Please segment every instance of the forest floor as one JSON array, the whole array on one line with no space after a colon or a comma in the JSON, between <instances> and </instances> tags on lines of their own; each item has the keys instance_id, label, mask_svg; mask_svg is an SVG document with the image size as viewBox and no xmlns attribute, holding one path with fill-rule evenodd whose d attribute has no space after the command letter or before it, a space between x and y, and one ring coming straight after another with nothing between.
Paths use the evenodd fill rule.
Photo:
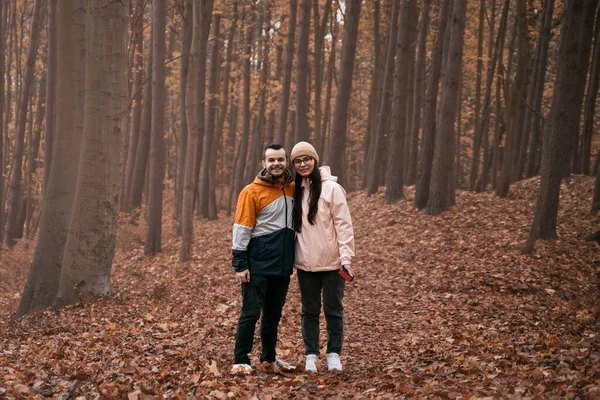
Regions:
<instances>
[{"instance_id":1,"label":"forest floor","mask_svg":"<svg viewBox=\"0 0 600 400\"><path fill-rule=\"evenodd\" d=\"M281 358L299 366L299 372L283 375L268 375L259 368L250 376L229 375L241 295L230 264L232 218L222 214L217 221L195 221L196 236L192 263L177 263L178 245L168 203L165 214L163 254L148 258L143 255L144 217L121 216L117 253L114 260L112 298L82 303L55 312L45 311L16 320L14 316L35 243L22 242L13 250L3 253L0 263L0 398L122 398L135 399L166 398L414 398L600 398L600 254L598 244L580 239L598 228L600 220L589 216L594 179L575 175L563 182L557 240L538 241L533 255L520 254L529 230L539 178L514 184L508 199L496 199L490 194L458 192L456 206L439 216L429 216L412 209L413 188L406 188L406 199L392 205L383 205L383 191L369 198L364 191L348 194L355 227L357 255L353 264L358 279L347 285L345 300L346 330L342 355L343 373L320 372L316 375L305 374L297 280L293 276L280 328L278 351ZM258 338L251 358L256 363L261 346Z\"/></svg>"}]
</instances>

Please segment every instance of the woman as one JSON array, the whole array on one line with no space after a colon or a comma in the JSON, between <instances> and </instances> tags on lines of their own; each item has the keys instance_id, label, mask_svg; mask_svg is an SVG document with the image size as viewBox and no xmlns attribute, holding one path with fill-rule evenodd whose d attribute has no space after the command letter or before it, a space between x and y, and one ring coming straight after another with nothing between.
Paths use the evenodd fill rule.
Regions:
<instances>
[{"instance_id":1,"label":"woman","mask_svg":"<svg viewBox=\"0 0 600 400\"><path fill-rule=\"evenodd\" d=\"M291 151L291 158L296 172L293 217L296 234L295 261L302 302L302 330L306 355L305 371L317 373L317 360L319 353L319 319L322 295L327 331L327 363L329 371L342 371L342 366L339 356L342 347L344 326L344 321L342 300L344 295L345 281L338 272L343 266L352 277L351 259L354 255L354 239L352 223L343 188L336 182L337 178L331 175L329 167L318 167L319 158L313 146L306 142L298 142Z\"/></svg>"}]
</instances>

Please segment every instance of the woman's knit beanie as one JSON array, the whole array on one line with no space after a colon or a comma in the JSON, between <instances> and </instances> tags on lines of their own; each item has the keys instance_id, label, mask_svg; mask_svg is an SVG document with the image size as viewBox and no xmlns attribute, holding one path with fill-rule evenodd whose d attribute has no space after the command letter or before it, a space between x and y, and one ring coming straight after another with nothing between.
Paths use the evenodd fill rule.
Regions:
<instances>
[{"instance_id":1,"label":"woman's knit beanie","mask_svg":"<svg viewBox=\"0 0 600 400\"><path fill-rule=\"evenodd\" d=\"M298 156L310 156L315 159L318 164L319 160L318 155L314 147L310 143L303 141L296 143L291 152L291 161L295 160Z\"/></svg>"}]
</instances>

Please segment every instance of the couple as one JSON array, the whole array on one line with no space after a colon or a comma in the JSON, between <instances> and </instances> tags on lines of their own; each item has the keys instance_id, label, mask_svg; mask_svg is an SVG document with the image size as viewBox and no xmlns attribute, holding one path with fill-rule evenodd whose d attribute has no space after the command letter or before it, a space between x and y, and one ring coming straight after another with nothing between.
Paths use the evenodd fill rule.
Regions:
<instances>
[{"instance_id":1,"label":"couple","mask_svg":"<svg viewBox=\"0 0 600 400\"><path fill-rule=\"evenodd\" d=\"M290 158L296 172L294 181L289 170L287 153L281 145L274 143L267 146L263 153L262 170L251 184L245 187L239 195L233 231L233 266L241 283L243 302L237 329L232 373L252 373L249 356L252 349L255 326L262 312L260 333L262 345L261 361L269 372L293 371L295 367L278 358L276 354L277 331L294 265L296 268L302 303L302 331L306 354L305 371L316 373L319 350L319 318L322 296L327 329L327 364L329 370L343 370L339 355L342 347L344 323L342 299L344 295L345 281L337 272L344 266L353 277L350 263L354 250L353 228L344 190L330 174L329 167L319 167L319 158L313 146L305 141L294 145Z\"/></svg>"}]
</instances>

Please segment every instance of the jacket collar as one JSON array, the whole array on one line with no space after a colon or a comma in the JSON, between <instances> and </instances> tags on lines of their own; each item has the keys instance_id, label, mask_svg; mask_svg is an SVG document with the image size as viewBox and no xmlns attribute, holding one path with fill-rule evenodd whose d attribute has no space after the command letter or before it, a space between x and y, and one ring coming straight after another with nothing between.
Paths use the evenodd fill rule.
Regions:
<instances>
[{"instance_id":1,"label":"jacket collar","mask_svg":"<svg viewBox=\"0 0 600 400\"><path fill-rule=\"evenodd\" d=\"M286 169L284 173L284 178L283 182L277 179L274 179L270 173L264 167L256 177L255 182L260 183L266 183L272 185L277 184L281 184L286 185L292 182L292 176L289 170Z\"/></svg>"}]
</instances>

